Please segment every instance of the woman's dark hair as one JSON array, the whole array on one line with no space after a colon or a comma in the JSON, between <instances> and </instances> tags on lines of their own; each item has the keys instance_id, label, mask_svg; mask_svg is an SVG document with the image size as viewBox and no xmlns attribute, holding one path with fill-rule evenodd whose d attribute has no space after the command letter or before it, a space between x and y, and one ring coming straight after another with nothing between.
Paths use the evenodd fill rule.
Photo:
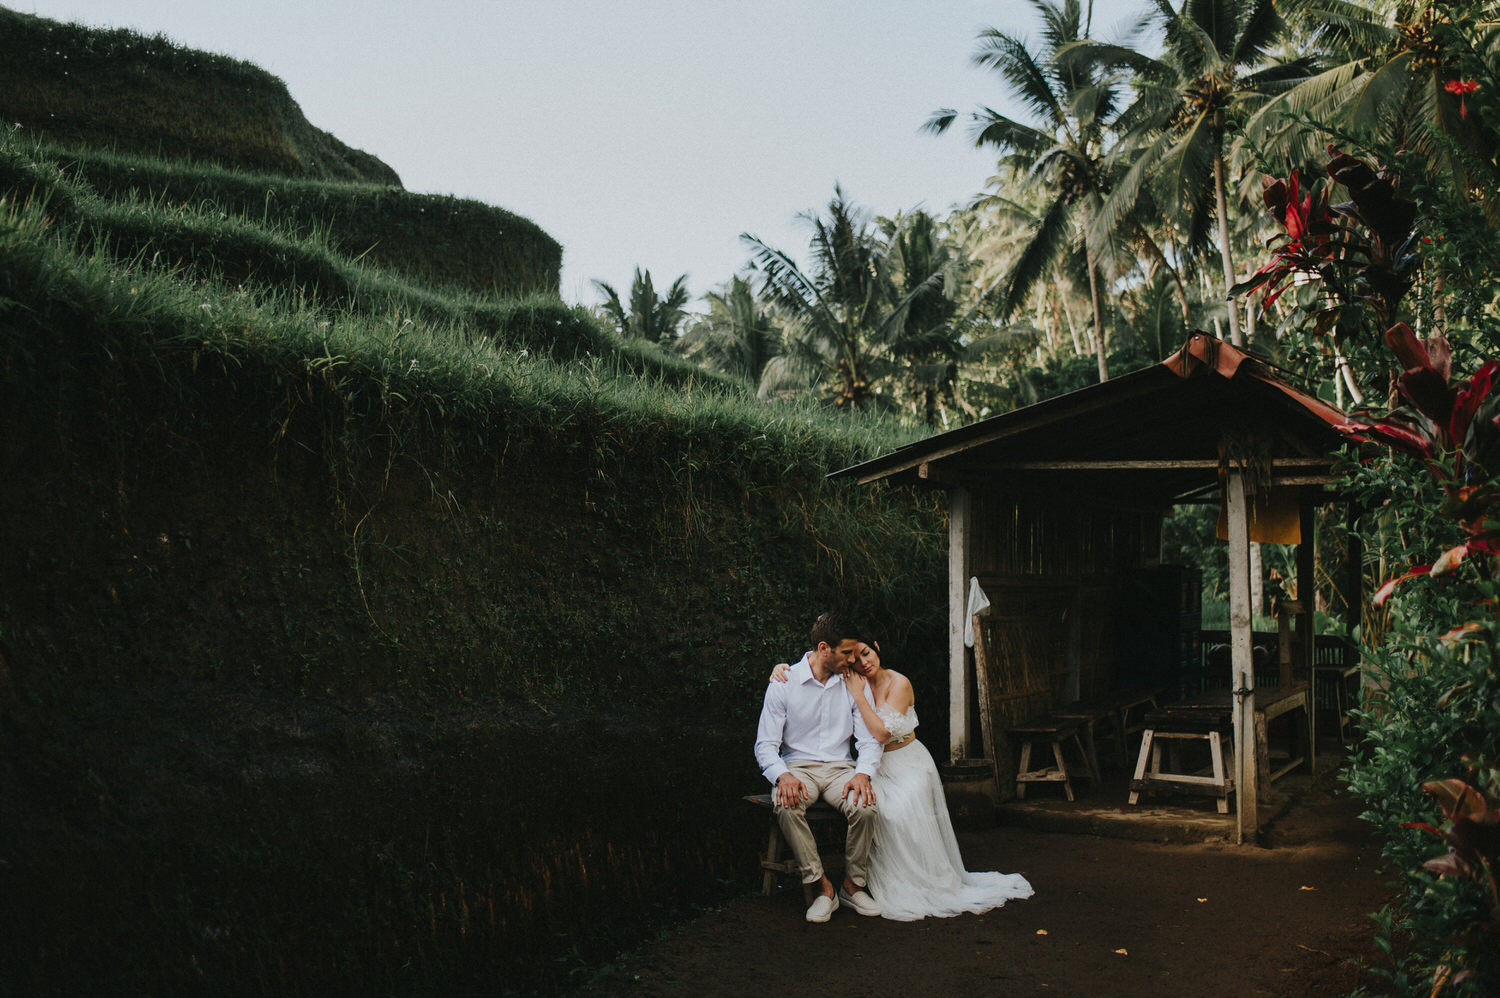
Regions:
<instances>
[{"instance_id":1,"label":"woman's dark hair","mask_svg":"<svg viewBox=\"0 0 1500 998\"><path fill-rule=\"evenodd\" d=\"M874 629L861 625L856 636L858 640L871 647L876 649L880 657L882 667L889 668L888 648L881 644Z\"/></svg>"}]
</instances>

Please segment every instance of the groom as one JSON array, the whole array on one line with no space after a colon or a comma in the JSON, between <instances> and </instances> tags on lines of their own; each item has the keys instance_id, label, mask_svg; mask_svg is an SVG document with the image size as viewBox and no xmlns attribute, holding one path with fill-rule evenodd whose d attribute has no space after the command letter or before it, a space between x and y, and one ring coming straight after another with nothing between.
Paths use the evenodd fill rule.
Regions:
<instances>
[{"instance_id":1,"label":"groom","mask_svg":"<svg viewBox=\"0 0 1500 998\"><path fill-rule=\"evenodd\" d=\"M866 866L877 810L871 779L880 765L882 748L866 727L841 675L855 660L859 644L857 627L839 614L825 613L816 620L810 633L813 646L791 670L787 682L768 683L758 727L754 753L765 777L773 784L774 811L783 834L799 864L804 885L816 885L818 894L805 916L809 922L826 922L842 901L860 914L878 916L882 911L865 889ZM844 879L837 893L823 869L817 845L807 821L806 808L818 798L841 810L849 821ZM850 759L850 736L857 740L858 766Z\"/></svg>"}]
</instances>

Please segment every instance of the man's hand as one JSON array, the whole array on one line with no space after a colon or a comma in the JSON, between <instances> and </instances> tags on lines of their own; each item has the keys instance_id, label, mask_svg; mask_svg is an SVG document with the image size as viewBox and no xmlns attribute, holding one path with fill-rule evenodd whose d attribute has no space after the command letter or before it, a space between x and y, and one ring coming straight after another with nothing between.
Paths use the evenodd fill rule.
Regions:
<instances>
[{"instance_id":1,"label":"man's hand","mask_svg":"<svg viewBox=\"0 0 1500 998\"><path fill-rule=\"evenodd\" d=\"M872 805L876 803L875 793L869 777L865 774L857 773L845 785L843 796L846 800L852 798L854 803L859 806Z\"/></svg>"},{"instance_id":2,"label":"man's hand","mask_svg":"<svg viewBox=\"0 0 1500 998\"><path fill-rule=\"evenodd\" d=\"M779 776L774 792L774 798L777 805L783 808L793 808L808 795L805 785L793 773L787 772Z\"/></svg>"}]
</instances>

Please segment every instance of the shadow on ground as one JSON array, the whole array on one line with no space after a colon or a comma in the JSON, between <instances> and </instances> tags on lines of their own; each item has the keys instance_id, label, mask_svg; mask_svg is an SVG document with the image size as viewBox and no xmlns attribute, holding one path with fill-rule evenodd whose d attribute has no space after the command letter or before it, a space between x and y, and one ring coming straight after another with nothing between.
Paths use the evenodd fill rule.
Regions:
<instances>
[{"instance_id":1,"label":"shadow on ground","mask_svg":"<svg viewBox=\"0 0 1500 998\"><path fill-rule=\"evenodd\" d=\"M785 881L772 896L746 895L628 955L579 992L600 995L832 994L847 995L1111 995L1120 998L1212 994L1242 996L1328 996L1345 994L1371 978L1359 963L1376 958L1371 914L1389 899L1377 842L1359 818L1360 804L1340 794L1330 757L1316 778L1289 776L1278 782L1258 845L1233 845L1234 813L1221 817L1208 799L1158 800L1127 810L1123 775L1080 793L1074 805L1043 798L1001 810L998 824L959 832L960 843L968 868L1024 873L1036 889L1036 896L984 914L902 923L840 911L824 926L805 923L800 888Z\"/></svg>"}]
</instances>

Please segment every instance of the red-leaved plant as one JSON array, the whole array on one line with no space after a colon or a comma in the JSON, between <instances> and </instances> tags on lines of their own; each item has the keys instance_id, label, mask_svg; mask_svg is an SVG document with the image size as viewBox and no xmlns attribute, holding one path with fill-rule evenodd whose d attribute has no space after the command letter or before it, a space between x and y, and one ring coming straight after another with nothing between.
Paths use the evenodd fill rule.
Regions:
<instances>
[{"instance_id":1,"label":"red-leaved plant","mask_svg":"<svg viewBox=\"0 0 1500 998\"><path fill-rule=\"evenodd\" d=\"M1272 245L1272 259L1256 273L1231 289L1231 295L1241 295L1265 286L1261 310L1269 309L1299 275L1315 278L1322 285L1322 307L1313 310L1314 333L1345 335L1349 329L1339 327L1346 307L1357 304L1370 308L1379 329L1393 325L1403 297L1412 285L1418 262L1417 203L1400 193L1393 174L1330 146L1326 172L1330 181L1347 189L1349 199L1332 203L1327 182L1317 182L1297 170L1285 179L1268 179L1263 183L1262 199L1269 214L1286 234Z\"/></svg>"},{"instance_id":2,"label":"red-leaved plant","mask_svg":"<svg viewBox=\"0 0 1500 998\"><path fill-rule=\"evenodd\" d=\"M1492 906L1489 921L1471 927L1476 937L1472 943L1492 949L1500 945L1500 885L1497 881L1497 864L1500 860L1500 809L1483 793L1458 778L1424 783L1422 789L1438 801L1445 819L1441 827L1419 822L1404 823L1403 827L1420 829L1446 842L1449 852L1424 862L1423 868L1440 876L1474 880L1485 890ZM1433 995L1450 985L1457 985L1475 976L1468 970L1456 970L1446 964L1437 968Z\"/></svg>"},{"instance_id":3,"label":"red-leaved plant","mask_svg":"<svg viewBox=\"0 0 1500 998\"><path fill-rule=\"evenodd\" d=\"M1413 567L1400 577L1387 581L1376 594L1374 604L1382 606L1399 584L1420 576L1443 575L1456 569L1471 554L1500 554L1500 526L1489 515L1500 500L1500 493L1488 483L1500 455L1500 395L1491 396L1500 362L1487 361L1470 380L1452 380L1450 345L1440 336L1422 342L1406 323L1397 323L1386 331L1386 341L1404 369L1395 384L1406 404L1381 418L1349 422L1337 427L1353 440L1377 442L1420 459L1445 491L1443 514L1459 523L1467 535L1464 542L1443 552L1434 563Z\"/></svg>"}]
</instances>

